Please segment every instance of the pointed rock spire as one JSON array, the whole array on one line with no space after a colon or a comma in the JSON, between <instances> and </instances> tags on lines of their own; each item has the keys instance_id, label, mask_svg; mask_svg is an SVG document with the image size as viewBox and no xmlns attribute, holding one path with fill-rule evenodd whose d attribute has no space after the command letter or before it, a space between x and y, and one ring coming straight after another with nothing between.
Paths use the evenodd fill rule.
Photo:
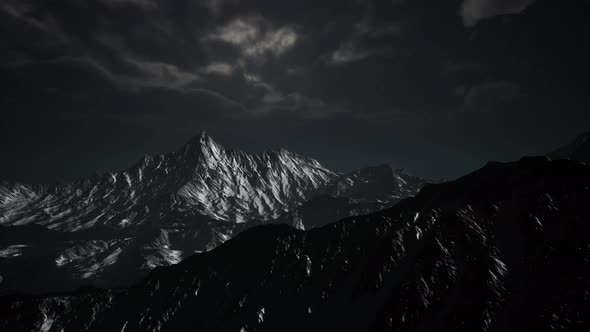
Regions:
<instances>
[{"instance_id":1,"label":"pointed rock spire","mask_svg":"<svg viewBox=\"0 0 590 332\"><path fill-rule=\"evenodd\" d=\"M217 145L213 140L207 133L205 130L201 130L199 134L195 136L192 137L188 142L186 146L187 149L201 149L204 147L212 146L213 145Z\"/></svg>"},{"instance_id":2,"label":"pointed rock spire","mask_svg":"<svg viewBox=\"0 0 590 332\"><path fill-rule=\"evenodd\" d=\"M199 134L191 138L191 140L185 145L184 152L195 157L201 157L207 160L212 159L218 159L221 152L226 150L222 146L217 143L209 136L205 130L201 130Z\"/></svg>"},{"instance_id":3,"label":"pointed rock spire","mask_svg":"<svg viewBox=\"0 0 590 332\"><path fill-rule=\"evenodd\" d=\"M209 146L218 145L208 134L206 131L207 130L201 130L198 136L198 141L201 146Z\"/></svg>"},{"instance_id":4,"label":"pointed rock spire","mask_svg":"<svg viewBox=\"0 0 590 332\"><path fill-rule=\"evenodd\" d=\"M199 136L200 143L201 142L205 142L210 139L210 138L207 133L206 130L201 130Z\"/></svg>"}]
</instances>

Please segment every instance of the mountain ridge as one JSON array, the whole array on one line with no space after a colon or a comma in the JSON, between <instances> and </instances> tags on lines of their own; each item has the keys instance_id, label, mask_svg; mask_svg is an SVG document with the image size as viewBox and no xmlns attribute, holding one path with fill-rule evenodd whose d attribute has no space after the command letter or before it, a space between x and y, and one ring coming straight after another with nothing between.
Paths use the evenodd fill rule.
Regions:
<instances>
[{"instance_id":1,"label":"mountain ridge","mask_svg":"<svg viewBox=\"0 0 590 332\"><path fill-rule=\"evenodd\" d=\"M301 162L297 166L310 169L317 168L317 176L307 176L311 182L326 182L337 175L321 166L317 161L282 151L273 151L256 154L249 154L236 150L227 151L204 132L194 137L178 150L170 153L144 157L133 166L123 171L116 173L109 172L95 177L84 179L69 183L52 185L47 187L12 183L11 187L18 187L22 191L31 191L30 195L37 196L47 194L62 194L71 195L74 190L88 190L97 186L108 186L102 190L112 192L124 197L114 197L115 201L121 198L129 201L135 198L136 188L132 186L137 183L141 185L146 171L150 172L146 190L152 192L159 190L166 194L177 194L183 198L191 198L186 185L195 179L194 174L199 171L208 172L215 169L220 162L219 158L227 155L227 160L222 160L233 165L224 165L226 169L224 174L226 182L232 182L230 172L226 167L231 166L238 169L240 161L245 160L250 168L256 168L255 163L274 163L281 167L281 162L289 162L301 157ZM298 199L291 203L296 204L305 199L307 192L301 192ZM6 225L12 224L5 215L0 223ZM205 208L203 212L213 215L219 219L219 215ZM308 191L317 189L313 184L301 190ZM221 219L240 219L239 217L223 215ZM262 213L253 217L266 219L268 217ZM209 187L208 183L199 183L204 187ZM197 200L192 205L205 203ZM256 174L261 178L269 174ZM153 198L149 194L145 201ZM287 166L281 170L289 171ZM51 226L55 227L55 222Z\"/></svg>"}]
</instances>

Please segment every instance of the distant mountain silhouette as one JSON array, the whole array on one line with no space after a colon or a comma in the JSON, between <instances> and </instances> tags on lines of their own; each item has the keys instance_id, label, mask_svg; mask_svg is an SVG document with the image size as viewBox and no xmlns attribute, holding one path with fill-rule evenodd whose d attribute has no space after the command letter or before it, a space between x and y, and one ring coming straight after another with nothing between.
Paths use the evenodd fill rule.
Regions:
<instances>
[{"instance_id":1,"label":"distant mountain silhouette","mask_svg":"<svg viewBox=\"0 0 590 332\"><path fill-rule=\"evenodd\" d=\"M569 144L562 147L548 154L547 156L553 159L568 159L575 160L588 163L590 160L590 132L586 132L578 136L574 141Z\"/></svg>"}]
</instances>

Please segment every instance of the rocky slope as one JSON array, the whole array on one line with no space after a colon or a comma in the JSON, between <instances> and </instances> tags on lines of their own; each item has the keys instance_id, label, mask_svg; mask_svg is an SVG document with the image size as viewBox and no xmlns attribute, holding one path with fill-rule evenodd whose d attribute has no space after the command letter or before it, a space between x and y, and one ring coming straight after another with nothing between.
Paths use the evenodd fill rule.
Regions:
<instances>
[{"instance_id":1,"label":"rocky slope","mask_svg":"<svg viewBox=\"0 0 590 332\"><path fill-rule=\"evenodd\" d=\"M14 296L0 298L0 330L15 331L278 331L431 331L584 331L590 328L587 314L590 310L590 210L590 166L572 161L553 161L543 158L524 158L516 163L490 163L480 170L451 182L427 186L414 198L407 199L392 208L365 216L351 218L309 231L297 231L285 225L266 225L247 230L214 250L193 256L174 266L157 268L143 281L128 289L115 291L85 290L78 293L38 297Z\"/></svg>"}]
</instances>

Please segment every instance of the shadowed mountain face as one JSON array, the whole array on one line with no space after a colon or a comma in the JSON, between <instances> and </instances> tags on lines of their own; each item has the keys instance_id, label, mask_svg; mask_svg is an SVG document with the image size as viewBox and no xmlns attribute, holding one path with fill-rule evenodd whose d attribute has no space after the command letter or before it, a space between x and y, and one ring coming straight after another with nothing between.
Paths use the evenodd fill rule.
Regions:
<instances>
[{"instance_id":1,"label":"shadowed mountain face","mask_svg":"<svg viewBox=\"0 0 590 332\"><path fill-rule=\"evenodd\" d=\"M566 159L575 160L586 163L590 162L590 132L587 132L577 137L573 142L550 153L547 156L553 159Z\"/></svg>"},{"instance_id":2,"label":"shadowed mountain face","mask_svg":"<svg viewBox=\"0 0 590 332\"><path fill-rule=\"evenodd\" d=\"M307 229L321 226L348 217L366 214L384 209L392 206L404 198L414 196L426 184L425 180L408 174L402 170L393 169L390 165L381 165L374 167L364 168L341 176L330 183L327 187L324 195L315 197L277 219L278 222L289 224L299 229Z\"/></svg>"},{"instance_id":3,"label":"shadowed mountain face","mask_svg":"<svg viewBox=\"0 0 590 332\"><path fill-rule=\"evenodd\" d=\"M340 197L347 197L359 202L371 202L376 201L386 203L393 203L407 197L415 195L425 184L424 179L412 176L406 173L402 170L393 169L390 165L383 164L375 167L364 168L344 175L331 183L328 188L328 192L333 196Z\"/></svg>"},{"instance_id":4,"label":"shadowed mountain face","mask_svg":"<svg viewBox=\"0 0 590 332\"><path fill-rule=\"evenodd\" d=\"M286 225L267 225L250 229L212 251L195 255L174 266L157 268L143 281L128 289L117 291L92 291L43 297L5 297L0 299L0 329L10 331L80 331L319 331L334 330L357 331L519 331L588 330L590 323L587 314L590 310L590 243L589 239L590 166L570 161L553 161L543 158L524 158L514 163L490 163L480 170L452 182L427 186L414 198L407 199L392 208L362 217L351 218L309 231L294 230Z\"/></svg>"},{"instance_id":5,"label":"shadowed mountain face","mask_svg":"<svg viewBox=\"0 0 590 332\"><path fill-rule=\"evenodd\" d=\"M147 156L125 172L102 175L72 183L44 186L0 182L0 276L0 293L16 290L32 292L71 290L85 283L105 287L127 286L157 266L175 264L194 253L210 250L243 230L256 225L271 223L288 223L302 229L319 226L350 216L372 212L392 205L400 199L416 193L424 182L384 165L379 172L361 170L359 174L341 175L325 168L317 161L283 150L254 154L225 149L203 132L177 151L153 157ZM316 198L321 201L330 200L339 203L330 205L313 203ZM332 197L342 193L332 188L344 188L343 197ZM304 213L296 210L304 204Z\"/></svg>"}]
</instances>

